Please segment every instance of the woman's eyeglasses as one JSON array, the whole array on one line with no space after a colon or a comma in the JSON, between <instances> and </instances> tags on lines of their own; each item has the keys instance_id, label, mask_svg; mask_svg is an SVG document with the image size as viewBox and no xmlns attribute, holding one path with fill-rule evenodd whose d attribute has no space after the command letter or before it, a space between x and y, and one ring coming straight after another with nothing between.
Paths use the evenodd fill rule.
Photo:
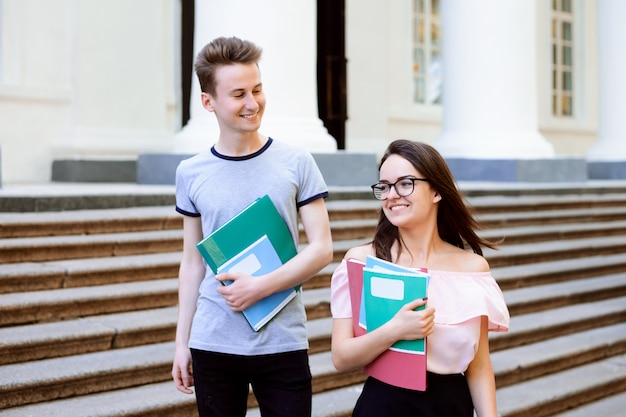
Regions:
<instances>
[{"instance_id":1,"label":"woman's eyeglasses","mask_svg":"<svg viewBox=\"0 0 626 417\"><path fill-rule=\"evenodd\" d=\"M373 193L374 197L378 200L386 200L392 187L393 187L395 191L398 196L404 197L408 196L413 193L414 189L414 185L415 181L429 181L425 178L406 177L398 179L395 183L380 182L371 186Z\"/></svg>"}]
</instances>

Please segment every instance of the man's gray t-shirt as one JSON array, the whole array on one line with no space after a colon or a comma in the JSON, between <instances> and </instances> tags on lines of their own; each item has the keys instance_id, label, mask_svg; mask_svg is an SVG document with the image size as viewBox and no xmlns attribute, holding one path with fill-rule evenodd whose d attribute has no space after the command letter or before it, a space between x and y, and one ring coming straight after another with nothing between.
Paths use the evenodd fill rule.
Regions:
<instances>
[{"instance_id":1,"label":"man's gray t-shirt","mask_svg":"<svg viewBox=\"0 0 626 417\"><path fill-rule=\"evenodd\" d=\"M203 235L207 236L258 198L268 194L287 224L296 245L298 244L298 208L314 200L327 197L329 191L312 156L304 149L277 141L270 138L261 150L242 157L230 157L221 155L213 148L181 162L176 170L176 211L189 216L201 216ZM216 280L208 267L200 291L188 347L202 350L243 355L254 355L278 353L309 348L305 326L306 316L300 293L268 324L258 332L254 332L241 313L232 311L217 292L216 287L221 284Z\"/></svg>"}]
</instances>

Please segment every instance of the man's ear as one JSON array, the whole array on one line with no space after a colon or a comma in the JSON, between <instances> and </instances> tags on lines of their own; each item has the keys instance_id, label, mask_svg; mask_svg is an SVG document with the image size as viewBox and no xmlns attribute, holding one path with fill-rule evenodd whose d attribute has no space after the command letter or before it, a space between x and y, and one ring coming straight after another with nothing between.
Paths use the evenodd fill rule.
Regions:
<instances>
[{"instance_id":1,"label":"man's ear","mask_svg":"<svg viewBox=\"0 0 626 417\"><path fill-rule=\"evenodd\" d=\"M213 99L208 93L202 92L201 95L201 101L202 105L207 111L211 112L215 111L212 103Z\"/></svg>"}]
</instances>

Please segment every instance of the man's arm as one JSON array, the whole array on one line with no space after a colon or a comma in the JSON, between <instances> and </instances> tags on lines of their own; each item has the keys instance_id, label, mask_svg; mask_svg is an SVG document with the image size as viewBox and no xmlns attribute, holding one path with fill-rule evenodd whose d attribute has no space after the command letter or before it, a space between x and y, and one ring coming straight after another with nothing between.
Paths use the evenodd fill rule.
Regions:
<instances>
[{"instance_id":1,"label":"man's arm","mask_svg":"<svg viewBox=\"0 0 626 417\"><path fill-rule=\"evenodd\" d=\"M184 221L183 253L179 273L179 287L178 296L179 300L178 311L178 319L176 333L176 348L172 371L174 381L178 390L190 394L194 392L188 388L194 385L191 364L191 357L188 345L191 326L199 293L199 288L205 274L205 267L200 253L195 246L202 238L201 218L185 216Z\"/></svg>"}]
</instances>

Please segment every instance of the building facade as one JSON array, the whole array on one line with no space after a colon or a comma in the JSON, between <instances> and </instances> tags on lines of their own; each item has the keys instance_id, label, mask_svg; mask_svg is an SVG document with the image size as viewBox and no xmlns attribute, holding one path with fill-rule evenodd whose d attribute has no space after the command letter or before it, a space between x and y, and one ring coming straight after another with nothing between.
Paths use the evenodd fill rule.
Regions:
<instances>
[{"instance_id":1,"label":"building facade","mask_svg":"<svg viewBox=\"0 0 626 417\"><path fill-rule=\"evenodd\" d=\"M469 179L483 179L486 171L496 172L506 163L550 162L587 170L583 178L624 178L626 155L625 87L626 59L618 48L626 36L626 29L620 22L626 15L626 3L620 0L395 0L388 3L374 0L344 0L347 110L345 150L380 154L388 142L400 137L433 143L457 169L472 161L491 161ZM205 149L212 144L218 130L214 119L199 106L199 86L193 77L190 103L184 103L181 85L182 0L0 0L0 162L3 184L50 182L55 161L133 161L143 154L189 154ZM195 0L194 5L194 52L216 36L240 36L254 41L265 49L261 65L268 106L262 129L265 134L303 146L315 153L337 153L337 144L318 115L316 64L317 1ZM191 118L183 125L181 114L187 104Z\"/></svg>"}]
</instances>

